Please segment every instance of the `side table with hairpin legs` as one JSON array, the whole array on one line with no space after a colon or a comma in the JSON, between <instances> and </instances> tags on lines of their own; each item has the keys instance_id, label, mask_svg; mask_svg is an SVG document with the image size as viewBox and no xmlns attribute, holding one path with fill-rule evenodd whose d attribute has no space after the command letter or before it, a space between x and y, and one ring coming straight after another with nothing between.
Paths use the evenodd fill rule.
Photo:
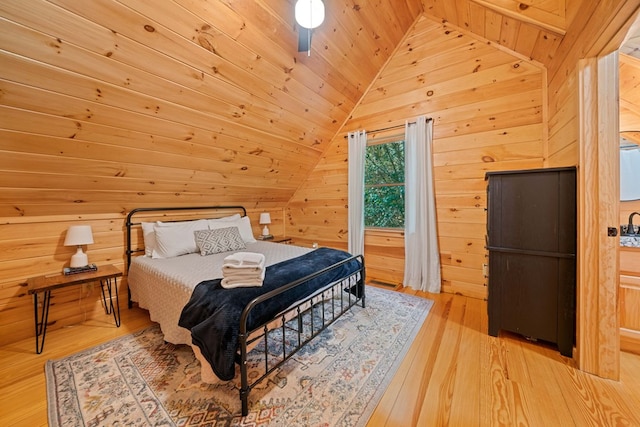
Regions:
<instances>
[{"instance_id":1,"label":"side table with hairpin legs","mask_svg":"<svg viewBox=\"0 0 640 427\"><path fill-rule=\"evenodd\" d=\"M40 354L43 350L49 312L52 290L86 283L99 282L106 315L113 314L116 327L120 327L120 313L118 295L117 278L124 274L113 265L102 265L95 271L66 275L59 273L34 277L27 279L28 294L33 295L35 325L36 353ZM41 303L39 297L39 293L43 293ZM107 302L106 292L110 300Z\"/></svg>"}]
</instances>

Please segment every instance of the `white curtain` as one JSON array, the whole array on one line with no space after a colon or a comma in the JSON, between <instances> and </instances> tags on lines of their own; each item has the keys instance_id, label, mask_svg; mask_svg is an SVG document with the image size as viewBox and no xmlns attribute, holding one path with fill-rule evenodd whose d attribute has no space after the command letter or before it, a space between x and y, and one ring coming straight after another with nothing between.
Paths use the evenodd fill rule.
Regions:
<instances>
[{"instance_id":1,"label":"white curtain","mask_svg":"<svg viewBox=\"0 0 640 427\"><path fill-rule=\"evenodd\" d=\"M439 293L441 288L440 257L437 240L436 217L431 150L432 142L432 121L421 115L414 123L407 123L405 127L405 262L404 285L419 290L434 293Z\"/></svg>"},{"instance_id":2,"label":"white curtain","mask_svg":"<svg viewBox=\"0 0 640 427\"><path fill-rule=\"evenodd\" d=\"M348 241L348 251L353 255L364 255L364 167L366 151L367 137L366 132L363 130L348 133Z\"/></svg>"}]
</instances>

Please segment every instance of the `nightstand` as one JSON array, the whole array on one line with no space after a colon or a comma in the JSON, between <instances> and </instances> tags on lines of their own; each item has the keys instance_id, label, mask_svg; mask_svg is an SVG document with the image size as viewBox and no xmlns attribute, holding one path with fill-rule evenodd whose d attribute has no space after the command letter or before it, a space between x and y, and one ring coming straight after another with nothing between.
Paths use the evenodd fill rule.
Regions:
<instances>
[{"instance_id":1,"label":"nightstand","mask_svg":"<svg viewBox=\"0 0 640 427\"><path fill-rule=\"evenodd\" d=\"M282 237L280 237L276 236L272 241L276 243L288 244L292 244L292 238Z\"/></svg>"},{"instance_id":2,"label":"nightstand","mask_svg":"<svg viewBox=\"0 0 640 427\"><path fill-rule=\"evenodd\" d=\"M288 244L292 244L292 238L280 236L274 236L270 235L267 237L263 236L259 236L255 239L259 241L264 241L276 243Z\"/></svg>"},{"instance_id":3,"label":"nightstand","mask_svg":"<svg viewBox=\"0 0 640 427\"><path fill-rule=\"evenodd\" d=\"M100 285L106 314L113 314L116 327L120 327L120 314L118 297L117 278L123 275L121 271L112 265L99 266L97 271L66 275L59 273L29 278L27 281L28 287L28 294L33 295L35 323L36 353L40 354L43 350L48 318L51 295L51 290L98 281ZM38 293L43 293L42 305L40 314L38 308ZM109 302L107 305L105 290L105 286L109 295ZM112 296L113 292L115 295L115 307Z\"/></svg>"}]
</instances>

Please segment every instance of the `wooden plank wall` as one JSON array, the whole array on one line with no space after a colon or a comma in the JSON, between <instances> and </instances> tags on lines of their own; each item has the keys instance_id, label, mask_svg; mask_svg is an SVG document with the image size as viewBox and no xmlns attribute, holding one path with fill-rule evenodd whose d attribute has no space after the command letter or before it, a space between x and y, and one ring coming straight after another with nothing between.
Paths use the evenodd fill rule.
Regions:
<instances>
[{"instance_id":1,"label":"wooden plank wall","mask_svg":"<svg viewBox=\"0 0 640 427\"><path fill-rule=\"evenodd\" d=\"M632 201L624 201L620 203L620 224L627 224L628 222L629 215L634 212L640 212L640 200L636 200ZM640 217L636 216L633 218L634 226L640 224Z\"/></svg>"},{"instance_id":2,"label":"wooden plank wall","mask_svg":"<svg viewBox=\"0 0 640 427\"><path fill-rule=\"evenodd\" d=\"M374 130L402 124L422 114L434 119L433 153L439 242L442 265L443 290L480 298L486 298L486 286L482 268L485 262L486 196L485 172L491 171L543 167L544 159L546 82L544 68L533 62L514 55L459 28L432 20L425 16L419 19L372 85L308 180L295 195L287 209L287 231L298 240L318 241L328 245L347 247L347 143L344 137L347 131L359 129ZM401 284L404 265L403 237L401 233L366 232L365 255L368 264L367 271L369 278Z\"/></svg>"},{"instance_id":3,"label":"wooden plank wall","mask_svg":"<svg viewBox=\"0 0 640 427\"><path fill-rule=\"evenodd\" d=\"M579 145L579 91L577 69L578 61L586 56L590 50L593 56L603 49L636 10L639 2L635 0L615 0L607 2L594 2L584 1L574 7L575 17L571 20L567 33L553 55L547 62L549 86L548 90L549 120L548 161L546 166L553 167L578 165Z\"/></svg>"},{"instance_id":4,"label":"wooden plank wall","mask_svg":"<svg viewBox=\"0 0 640 427\"><path fill-rule=\"evenodd\" d=\"M63 246L66 230L72 224L88 224L92 226L94 243L85 248L90 262L98 265L113 264L124 272L126 259L125 251L126 245L125 215L116 213L112 214L98 214L0 218L0 252L2 256L0 262L0 346L34 335L33 298L27 294L26 281L28 277L61 272L63 267L68 266L69 260L75 249ZM89 319L111 323L114 318L105 315L98 286L78 286L53 291L48 325L51 330ZM284 209L268 209L273 223L269 226L272 235L284 235ZM255 236L260 234L259 215L263 209L247 209ZM125 310L127 297L125 276L119 283L120 308ZM188 219L193 216L182 214L175 214L171 216L157 219L181 218ZM133 238L141 242L141 234Z\"/></svg>"},{"instance_id":5,"label":"wooden plank wall","mask_svg":"<svg viewBox=\"0 0 640 427\"><path fill-rule=\"evenodd\" d=\"M626 43L621 50L619 57L619 76L620 132L640 130L640 58L621 53L623 50L631 50L632 55L640 55L636 42L640 41L640 34L633 39L634 44ZM626 138L636 138L637 133L626 134Z\"/></svg>"},{"instance_id":6,"label":"wooden plank wall","mask_svg":"<svg viewBox=\"0 0 640 427\"><path fill-rule=\"evenodd\" d=\"M266 207L283 207L308 173L422 8L418 0L386 2L352 7L347 2L327 10L325 25L314 31L313 56L297 51L297 30L293 22L293 3L240 0L231 2L108 0L8 0L0 2L0 92L3 98L0 107L0 216L119 212L144 205L227 203Z\"/></svg>"}]
</instances>

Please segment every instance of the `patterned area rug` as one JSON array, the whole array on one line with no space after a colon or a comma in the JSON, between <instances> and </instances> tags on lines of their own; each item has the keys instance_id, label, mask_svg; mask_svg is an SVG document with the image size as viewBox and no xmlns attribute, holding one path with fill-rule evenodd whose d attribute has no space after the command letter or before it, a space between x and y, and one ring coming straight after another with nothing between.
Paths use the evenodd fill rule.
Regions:
<instances>
[{"instance_id":1,"label":"patterned area rug","mask_svg":"<svg viewBox=\"0 0 640 427\"><path fill-rule=\"evenodd\" d=\"M56 361L47 361L46 369L49 421L50 426L282 426L361 426L365 425L422 324L432 305L432 301L382 289L367 287L366 308L356 306L323 332L254 389L249 396L249 414L245 417L240 416L239 379L209 385L200 381L200 367L190 347L164 343L159 327L155 326ZM251 354L259 352L261 348L255 348Z\"/></svg>"}]
</instances>

